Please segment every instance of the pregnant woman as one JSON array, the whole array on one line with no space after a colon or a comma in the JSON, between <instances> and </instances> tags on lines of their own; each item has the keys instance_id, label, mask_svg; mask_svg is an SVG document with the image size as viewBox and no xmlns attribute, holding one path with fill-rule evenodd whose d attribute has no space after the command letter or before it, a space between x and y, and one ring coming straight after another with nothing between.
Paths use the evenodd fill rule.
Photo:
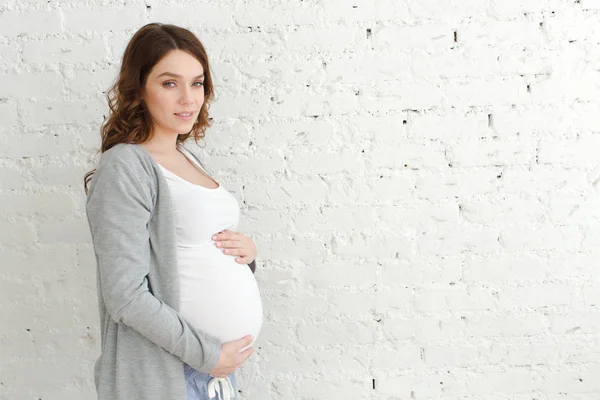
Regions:
<instances>
[{"instance_id":1,"label":"pregnant woman","mask_svg":"<svg viewBox=\"0 0 600 400\"><path fill-rule=\"evenodd\" d=\"M209 124L208 107L213 97L213 85L206 51L196 36L188 30L172 25L151 23L136 32L125 50L119 75L108 95L110 114L101 129L101 156L97 168L85 175L86 209L97 265L97 289L101 329L101 353L94 365L94 378L99 400L200 400L236 398L236 370L247 360L262 326L262 303L254 276L256 244L237 230L240 208L237 199L207 172L198 158L183 146L189 138L202 139Z\"/></svg>"}]
</instances>

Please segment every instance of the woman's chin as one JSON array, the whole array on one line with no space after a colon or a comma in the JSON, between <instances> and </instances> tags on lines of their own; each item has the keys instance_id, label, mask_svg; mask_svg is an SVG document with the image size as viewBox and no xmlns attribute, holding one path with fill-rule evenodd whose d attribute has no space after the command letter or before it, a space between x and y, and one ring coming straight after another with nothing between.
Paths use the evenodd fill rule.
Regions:
<instances>
[{"instance_id":1,"label":"woman's chin","mask_svg":"<svg viewBox=\"0 0 600 400\"><path fill-rule=\"evenodd\" d=\"M193 126L193 123L189 123L191 124L185 124L188 126L181 126L173 127L172 131L176 132L179 135L189 134Z\"/></svg>"}]
</instances>

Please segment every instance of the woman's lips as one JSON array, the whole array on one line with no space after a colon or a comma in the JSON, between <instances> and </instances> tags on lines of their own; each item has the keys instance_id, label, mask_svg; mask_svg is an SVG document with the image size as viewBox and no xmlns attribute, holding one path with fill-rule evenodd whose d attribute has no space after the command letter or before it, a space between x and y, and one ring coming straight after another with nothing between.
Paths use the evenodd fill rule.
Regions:
<instances>
[{"instance_id":1,"label":"woman's lips","mask_svg":"<svg viewBox=\"0 0 600 400\"><path fill-rule=\"evenodd\" d=\"M175 115L179 118L183 120L189 120L193 118L194 113L175 113Z\"/></svg>"}]
</instances>

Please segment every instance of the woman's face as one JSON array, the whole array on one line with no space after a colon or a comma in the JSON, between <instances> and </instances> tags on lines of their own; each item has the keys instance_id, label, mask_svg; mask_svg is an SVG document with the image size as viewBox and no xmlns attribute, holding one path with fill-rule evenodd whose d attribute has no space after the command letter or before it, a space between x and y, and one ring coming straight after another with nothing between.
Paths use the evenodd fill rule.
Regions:
<instances>
[{"instance_id":1,"label":"woman's face","mask_svg":"<svg viewBox=\"0 0 600 400\"><path fill-rule=\"evenodd\" d=\"M176 49L171 51L156 64L149 73L143 92L143 99L152 117L155 133L170 135L187 134L192 128L194 123L198 118L199 112L204 100L204 89L203 85L204 79L202 65L196 58L184 51ZM177 114L191 113L189 116Z\"/></svg>"}]
</instances>

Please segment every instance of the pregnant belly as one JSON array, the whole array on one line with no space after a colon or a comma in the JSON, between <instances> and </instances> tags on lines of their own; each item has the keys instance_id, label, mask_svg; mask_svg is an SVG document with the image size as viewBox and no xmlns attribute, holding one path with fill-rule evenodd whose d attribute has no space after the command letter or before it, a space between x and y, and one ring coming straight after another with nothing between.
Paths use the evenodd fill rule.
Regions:
<instances>
[{"instance_id":1,"label":"pregnant belly","mask_svg":"<svg viewBox=\"0 0 600 400\"><path fill-rule=\"evenodd\" d=\"M252 272L247 264L240 264L235 261L237 256L226 255L211 242L204 246L191 248L178 248L178 263L180 278L180 313L199 330L217 337L223 342L236 340L250 334L256 339L262 326L263 314L261 297L256 281Z\"/></svg>"}]
</instances>

